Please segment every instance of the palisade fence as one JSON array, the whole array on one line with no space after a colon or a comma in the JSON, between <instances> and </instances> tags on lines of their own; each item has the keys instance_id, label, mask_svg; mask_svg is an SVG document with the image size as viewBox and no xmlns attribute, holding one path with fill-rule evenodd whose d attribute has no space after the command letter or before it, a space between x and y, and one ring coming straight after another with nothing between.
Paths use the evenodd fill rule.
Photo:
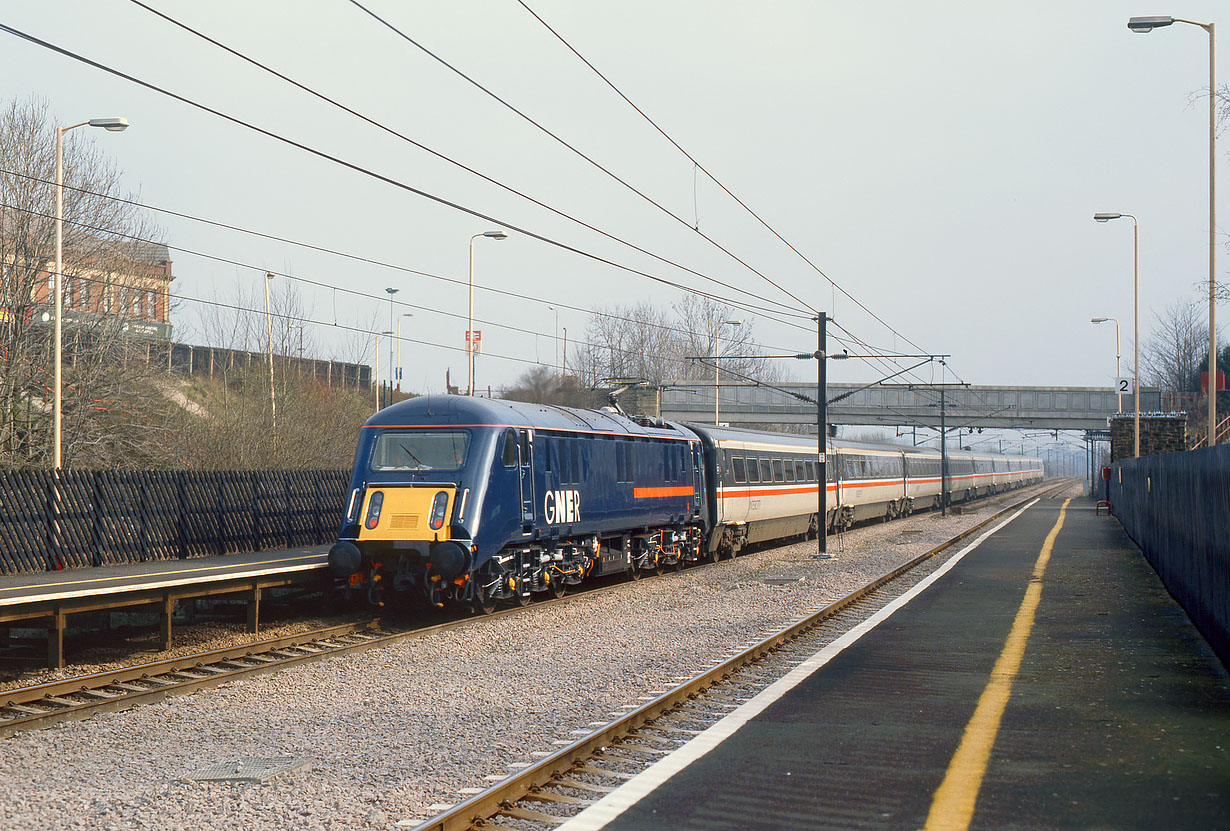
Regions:
<instances>
[{"instance_id":1,"label":"palisade fence","mask_svg":"<svg viewBox=\"0 0 1230 831\"><path fill-rule=\"evenodd\" d=\"M349 470L208 471L61 471L58 486L52 470L32 471L0 471L0 574L28 573L73 568L198 557L323 543L334 538L340 524Z\"/></svg>"},{"instance_id":2,"label":"palisade fence","mask_svg":"<svg viewBox=\"0 0 1230 831\"><path fill-rule=\"evenodd\" d=\"M1113 465L1109 493L1114 513L1130 537L1138 544L1166 587L1185 610L1226 665L1230 667L1230 572L1230 445L1219 445L1209 448L1119 460Z\"/></svg>"}]
</instances>

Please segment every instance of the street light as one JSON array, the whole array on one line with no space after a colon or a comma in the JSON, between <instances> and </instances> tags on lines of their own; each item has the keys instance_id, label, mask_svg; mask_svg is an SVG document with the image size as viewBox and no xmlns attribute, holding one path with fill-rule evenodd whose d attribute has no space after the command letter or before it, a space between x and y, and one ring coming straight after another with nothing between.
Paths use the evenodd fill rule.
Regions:
<instances>
[{"instance_id":1,"label":"street light","mask_svg":"<svg viewBox=\"0 0 1230 831\"><path fill-rule=\"evenodd\" d=\"M1134 456L1140 457L1140 386L1139 363L1139 269L1138 222L1136 217L1130 214L1109 212L1099 212L1094 215L1095 222L1105 222L1126 217L1133 220L1134 280L1134 374L1133 383L1135 402L1134 429Z\"/></svg>"},{"instance_id":2,"label":"street light","mask_svg":"<svg viewBox=\"0 0 1230 831\"><path fill-rule=\"evenodd\" d=\"M469 296L467 342L468 371L467 396L474 396L474 334L473 330L474 282L474 242L481 237L485 237L497 240L504 240L509 236L505 230L493 230L474 235L470 238L469 249Z\"/></svg>"},{"instance_id":3,"label":"street light","mask_svg":"<svg viewBox=\"0 0 1230 831\"><path fill-rule=\"evenodd\" d=\"M80 126L100 127L108 131L117 132L125 130L129 125L128 121L121 117L93 119L66 127L56 129L55 234L54 317L54 336L55 340L53 412L53 467L57 472L62 466L62 359L63 266L62 259L63 193L63 138L65 133Z\"/></svg>"},{"instance_id":4,"label":"street light","mask_svg":"<svg viewBox=\"0 0 1230 831\"><path fill-rule=\"evenodd\" d=\"M719 369L720 359L719 336L721 325L741 326L744 322L740 320L725 320L718 323L715 328L714 343L714 359L715 379L714 383L715 391L715 418L714 422L715 426L719 424Z\"/></svg>"},{"instance_id":5,"label":"street light","mask_svg":"<svg viewBox=\"0 0 1230 831\"><path fill-rule=\"evenodd\" d=\"M389 287L385 289L389 296L390 328L390 338L389 342L390 356L389 362L390 384L390 406L393 402L392 396L394 381L394 342L392 337L392 333L394 329L394 295L400 290L397 288Z\"/></svg>"},{"instance_id":6,"label":"street light","mask_svg":"<svg viewBox=\"0 0 1230 831\"><path fill-rule=\"evenodd\" d=\"M1117 404L1117 412L1122 412L1121 392L1119 390L1119 385L1118 378L1121 377L1120 356L1120 328L1117 318L1099 317L1091 319L1091 323L1098 324L1109 321L1115 322L1116 340L1116 382Z\"/></svg>"},{"instance_id":7,"label":"street light","mask_svg":"<svg viewBox=\"0 0 1230 831\"><path fill-rule=\"evenodd\" d=\"M1217 236L1215 192L1216 172L1216 128L1217 122L1216 99L1215 27L1213 23L1205 23L1166 16L1131 17L1127 27L1136 33L1149 33L1155 28L1170 26L1174 23L1183 23L1200 27L1208 33L1209 39L1209 209L1209 272L1208 285L1209 307L1209 351L1208 374L1209 379L1207 445L1211 448L1216 442L1217 353L1216 342L1216 274L1215 267Z\"/></svg>"}]
</instances>

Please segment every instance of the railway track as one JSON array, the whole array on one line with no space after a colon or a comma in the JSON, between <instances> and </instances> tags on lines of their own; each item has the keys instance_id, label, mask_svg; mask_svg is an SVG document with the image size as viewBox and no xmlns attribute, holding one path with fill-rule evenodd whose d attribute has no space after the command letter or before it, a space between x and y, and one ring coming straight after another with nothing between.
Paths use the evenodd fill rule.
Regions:
<instances>
[{"instance_id":1,"label":"railway track","mask_svg":"<svg viewBox=\"0 0 1230 831\"><path fill-rule=\"evenodd\" d=\"M623 583L610 582L591 585L559 598L543 599L527 607L515 606L477 618L465 616L436 624L391 630L383 629L380 620L351 623L243 645L135 665L131 667L7 690L0 692L0 739L20 731L45 728L60 722L83 719L99 713L112 712L182 694L215 687L249 676L277 671L290 666L387 645L400 640L423 637L481 620L491 620L618 589Z\"/></svg>"},{"instance_id":2,"label":"railway track","mask_svg":"<svg viewBox=\"0 0 1230 831\"><path fill-rule=\"evenodd\" d=\"M112 712L182 694L215 687L249 676L277 671L290 666L382 646L400 640L425 636L472 623L476 618L462 617L436 624L389 631L382 628L379 620L346 624L228 648L135 665L122 669L0 691L0 739L20 731L44 728L60 722L83 719L99 713ZM550 604L565 603L574 598L612 591L622 586L622 582L595 585L557 599L545 599L526 607L511 607L477 619L485 620L518 614ZM907 564L881 580L891 579L946 548L986 524L989 519ZM850 603L847 597L838 604Z\"/></svg>"},{"instance_id":3,"label":"railway track","mask_svg":"<svg viewBox=\"0 0 1230 831\"><path fill-rule=\"evenodd\" d=\"M1025 505L1063 490L1072 483L1067 480L1017 501L912 560L880 576L823 609L755 643L695 677L683 679L675 687L644 696L640 705L625 705L625 712L613 713L610 721L591 723L579 738L554 742L561 749L512 774L417 826L414 831L464 831L471 828L556 826L694 738L894 598L899 592L894 582L908 572Z\"/></svg>"}]
</instances>

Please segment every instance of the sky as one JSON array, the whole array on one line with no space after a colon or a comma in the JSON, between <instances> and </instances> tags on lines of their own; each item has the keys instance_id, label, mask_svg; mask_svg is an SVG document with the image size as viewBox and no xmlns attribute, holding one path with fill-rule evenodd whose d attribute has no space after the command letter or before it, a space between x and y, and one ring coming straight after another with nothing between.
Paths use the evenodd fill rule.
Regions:
<instances>
[{"instance_id":1,"label":"sky","mask_svg":"<svg viewBox=\"0 0 1230 831\"><path fill-rule=\"evenodd\" d=\"M476 233L515 226L508 239L474 243L476 328L484 332L476 386L507 385L536 363L558 366L562 335L583 341L590 309L649 302L668 308L682 291L600 260L750 304L737 313L771 353L814 350L813 312L701 238L695 227L798 298L876 350L949 355L947 372L927 367L920 377L988 384L1111 386L1115 373L1114 330L1089 318L1119 318L1125 375L1131 374L1132 232L1130 221L1095 224L1094 211L1132 212L1140 219L1141 337L1174 302L1207 303L1208 221L1208 36L1184 24L1140 35L1125 28L1129 15L1162 13L1217 23L1230 19L1223 2L1189 2L1179 8L1094 1L1017 3L632 0L611 4L526 0L527 4L702 165L808 260L791 250L726 195L514 0L455 0L446 4L363 0L363 5L660 204L678 220L622 187L346 0L260 2L145 0L147 5L426 146L594 227L749 294L716 285L559 217L259 70L127 0L0 1L0 22L390 180L383 181L0 32L0 68L6 99L43 96L61 124L122 115L133 125L124 133L77 129L71 140L95 141L116 161L130 190L148 204L397 266L361 262L157 214L167 244L229 261L173 250L176 340L208 343L207 299L262 309L266 269L321 284L300 284L307 355L372 362L376 333L391 328L387 287L397 287L404 388L442 392L446 370L464 385L469 242ZM872 361L832 363L829 380L872 382L889 370ZM787 369L802 381L815 369L796 363ZM387 338L380 343L382 377L389 364ZM1218 278L1230 279L1224 248Z\"/></svg>"}]
</instances>

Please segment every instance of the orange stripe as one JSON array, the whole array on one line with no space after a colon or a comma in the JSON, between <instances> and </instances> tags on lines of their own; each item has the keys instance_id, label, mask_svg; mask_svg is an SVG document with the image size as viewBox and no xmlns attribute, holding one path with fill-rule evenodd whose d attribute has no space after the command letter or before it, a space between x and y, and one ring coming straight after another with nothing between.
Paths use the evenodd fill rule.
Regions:
<instances>
[{"instance_id":1,"label":"orange stripe","mask_svg":"<svg viewBox=\"0 0 1230 831\"><path fill-rule=\"evenodd\" d=\"M664 497L687 496L694 494L694 489L689 486L678 486L674 487L639 487L634 489L634 498L638 499Z\"/></svg>"}]
</instances>

